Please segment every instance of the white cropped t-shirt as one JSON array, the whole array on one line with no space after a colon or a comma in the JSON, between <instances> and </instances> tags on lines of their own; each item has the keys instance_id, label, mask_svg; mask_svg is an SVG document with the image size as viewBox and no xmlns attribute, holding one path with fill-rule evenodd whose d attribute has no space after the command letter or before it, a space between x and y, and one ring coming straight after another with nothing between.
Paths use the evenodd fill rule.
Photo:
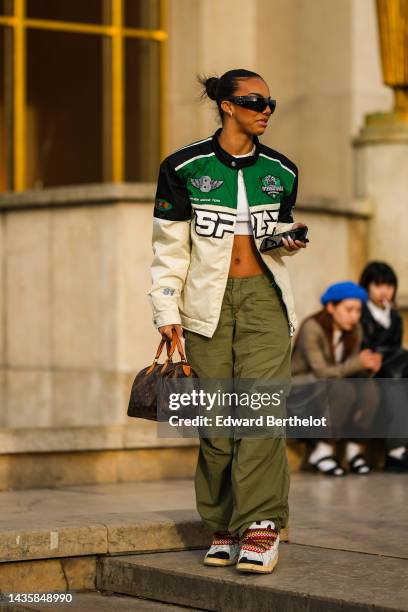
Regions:
<instances>
[{"instance_id":1,"label":"white cropped t-shirt","mask_svg":"<svg viewBox=\"0 0 408 612\"><path fill-rule=\"evenodd\" d=\"M244 183L242 169L238 170L238 182L237 205L237 216L234 234L239 235L252 235L252 228L249 211L247 196ZM243 155L236 155L233 157L239 158L248 157L254 154L255 150L255 144L252 151Z\"/></svg>"}]
</instances>

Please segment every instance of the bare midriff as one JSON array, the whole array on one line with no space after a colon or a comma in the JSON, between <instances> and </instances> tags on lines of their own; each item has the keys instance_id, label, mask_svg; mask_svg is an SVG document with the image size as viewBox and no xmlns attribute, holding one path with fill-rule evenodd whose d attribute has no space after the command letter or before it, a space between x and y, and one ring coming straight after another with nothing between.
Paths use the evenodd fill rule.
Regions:
<instances>
[{"instance_id":1,"label":"bare midriff","mask_svg":"<svg viewBox=\"0 0 408 612\"><path fill-rule=\"evenodd\" d=\"M234 238L229 271L228 278L234 277L235 278L240 277L253 276L267 273L267 269L258 252L252 235L236 235Z\"/></svg>"}]
</instances>

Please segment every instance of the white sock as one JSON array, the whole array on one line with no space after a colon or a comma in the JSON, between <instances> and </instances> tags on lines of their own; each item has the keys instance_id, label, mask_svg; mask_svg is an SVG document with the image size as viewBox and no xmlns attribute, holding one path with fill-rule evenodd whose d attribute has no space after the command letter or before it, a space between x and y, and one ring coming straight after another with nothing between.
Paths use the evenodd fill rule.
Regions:
<instances>
[{"instance_id":1,"label":"white sock","mask_svg":"<svg viewBox=\"0 0 408 612\"><path fill-rule=\"evenodd\" d=\"M363 454L362 448L360 444L353 442L348 442L346 446L346 457L349 463L359 454ZM365 460L361 457L352 464L356 468L360 468L358 472L362 474L370 472L370 467L365 465Z\"/></svg>"},{"instance_id":2,"label":"white sock","mask_svg":"<svg viewBox=\"0 0 408 612\"><path fill-rule=\"evenodd\" d=\"M309 457L309 463L316 463L320 459L325 456L329 455L333 455L334 451L333 446L323 441L319 441Z\"/></svg>"},{"instance_id":3,"label":"white sock","mask_svg":"<svg viewBox=\"0 0 408 612\"><path fill-rule=\"evenodd\" d=\"M362 453L362 448L360 444L351 441L347 443L346 448L346 457L349 462L357 455Z\"/></svg>"},{"instance_id":4,"label":"white sock","mask_svg":"<svg viewBox=\"0 0 408 612\"><path fill-rule=\"evenodd\" d=\"M402 446L395 448L388 451L388 455L392 457L397 459L401 459L406 450L406 448L405 446Z\"/></svg>"},{"instance_id":5,"label":"white sock","mask_svg":"<svg viewBox=\"0 0 408 612\"><path fill-rule=\"evenodd\" d=\"M313 451L309 457L309 462L314 464L322 458L328 455L333 455L334 451L333 446L323 441L319 441L316 447ZM323 471L328 471L336 466L336 462L332 459L327 459L319 462L319 468ZM342 471L339 467L338 469L339 473Z\"/></svg>"}]
</instances>

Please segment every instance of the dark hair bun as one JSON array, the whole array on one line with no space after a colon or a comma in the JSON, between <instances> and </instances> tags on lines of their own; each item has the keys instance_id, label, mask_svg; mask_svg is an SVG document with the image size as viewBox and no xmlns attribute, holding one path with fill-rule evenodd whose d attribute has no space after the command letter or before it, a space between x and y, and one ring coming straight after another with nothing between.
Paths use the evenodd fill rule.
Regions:
<instances>
[{"instance_id":1,"label":"dark hair bun","mask_svg":"<svg viewBox=\"0 0 408 612\"><path fill-rule=\"evenodd\" d=\"M219 80L219 78L215 77L209 77L205 82L205 87L208 98L212 100L216 100L216 93L217 87Z\"/></svg>"}]
</instances>

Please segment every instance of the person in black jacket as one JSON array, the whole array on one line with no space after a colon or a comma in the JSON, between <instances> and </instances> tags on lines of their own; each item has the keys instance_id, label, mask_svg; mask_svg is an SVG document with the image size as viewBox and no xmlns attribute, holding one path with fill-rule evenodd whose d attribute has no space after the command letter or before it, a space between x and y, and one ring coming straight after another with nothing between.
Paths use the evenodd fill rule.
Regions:
<instances>
[{"instance_id":1,"label":"person in black jacket","mask_svg":"<svg viewBox=\"0 0 408 612\"><path fill-rule=\"evenodd\" d=\"M408 357L408 351L402 348L403 325L401 316L395 306L398 279L393 269L386 262L372 261L364 269L361 275L360 284L366 289L369 298L363 307L361 321L363 332L362 350L366 348L383 355L382 367L375 376L384 379L401 379L400 383L393 381L387 384L386 394L384 383L382 387L383 403L388 424L389 431L406 433L408 420ZM404 438L394 438L388 437L386 441L386 456L384 470L389 471L408 472L408 440Z\"/></svg>"}]
</instances>

